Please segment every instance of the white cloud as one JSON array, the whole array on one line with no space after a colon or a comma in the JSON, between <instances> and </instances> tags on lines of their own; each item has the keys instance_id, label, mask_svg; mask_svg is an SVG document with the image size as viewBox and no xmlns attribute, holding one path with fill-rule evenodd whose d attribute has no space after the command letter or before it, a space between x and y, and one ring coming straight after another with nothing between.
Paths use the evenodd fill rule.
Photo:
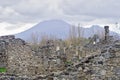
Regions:
<instances>
[{"instance_id":1,"label":"white cloud","mask_svg":"<svg viewBox=\"0 0 120 80\"><path fill-rule=\"evenodd\" d=\"M119 16L120 11L119 10L120 5L119 4L120 1L118 0L108 0L110 1L106 0L91 0L93 1L85 0L77 0L73 2L72 0L67 0L65 1L64 2L65 7L64 5L63 8L63 9L66 14L74 15L78 14L77 15L83 14L81 15L87 15L99 17L113 17L111 16L115 17Z\"/></svg>"},{"instance_id":2,"label":"white cloud","mask_svg":"<svg viewBox=\"0 0 120 80\"><path fill-rule=\"evenodd\" d=\"M5 0L0 3L2 5L3 2L5 10L8 8L8 11L2 11L5 12L3 15L8 14L13 13L12 14L14 18L9 18L13 21L16 22L16 16L18 20L18 21L29 22L35 22L40 20L56 18L64 18L68 19L71 18L71 20L77 17L74 16L78 16L80 21L85 21L87 22L94 19L101 19L105 18L109 20L110 19L116 19L116 22L119 18L119 13L120 15L119 7L120 7L119 3L120 1L118 0L91 0L93 1L85 0L53 0L19 0L17 3L17 0L13 0L9 1L7 0ZM1 10L0 12L2 12Z\"/></svg>"},{"instance_id":3,"label":"white cloud","mask_svg":"<svg viewBox=\"0 0 120 80\"><path fill-rule=\"evenodd\" d=\"M1 29L13 29L13 27L16 31L16 29L21 27L23 28L22 26L26 27L25 24L31 23L31 24L35 23L48 19L61 19L73 24L75 24L80 23L84 25L99 24L109 24L113 23L118 22L120 21L119 17L120 11L119 12L120 4L119 6L120 0L84 0L0 0L0 23L6 22L6 23L7 28L0 28ZM10 27L7 23L12 24ZM1 23L0 25L1 26L5 27L2 24Z\"/></svg>"},{"instance_id":4,"label":"white cloud","mask_svg":"<svg viewBox=\"0 0 120 80\"><path fill-rule=\"evenodd\" d=\"M5 35L9 35L19 33L28 29L35 25L37 23L24 23L14 24L3 22L1 22L0 25L1 26L3 27L0 27L1 32L0 30L0 36Z\"/></svg>"}]
</instances>

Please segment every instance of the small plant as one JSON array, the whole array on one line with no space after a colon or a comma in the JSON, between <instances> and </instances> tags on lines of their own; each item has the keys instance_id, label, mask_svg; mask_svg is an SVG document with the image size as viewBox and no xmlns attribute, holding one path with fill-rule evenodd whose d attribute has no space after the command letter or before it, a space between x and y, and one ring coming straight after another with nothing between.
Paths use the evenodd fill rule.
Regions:
<instances>
[{"instance_id":1,"label":"small plant","mask_svg":"<svg viewBox=\"0 0 120 80\"><path fill-rule=\"evenodd\" d=\"M0 73L5 73L7 71L6 68L0 68Z\"/></svg>"},{"instance_id":2,"label":"small plant","mask_svg":"<svg viewBox=\"0 0 120 80\"><path fill-rule=\"evenodd\" d=\"M64 63L68 66L72 65L72 62L70 61L68 61Z\"/></svg>"}]
</instances>

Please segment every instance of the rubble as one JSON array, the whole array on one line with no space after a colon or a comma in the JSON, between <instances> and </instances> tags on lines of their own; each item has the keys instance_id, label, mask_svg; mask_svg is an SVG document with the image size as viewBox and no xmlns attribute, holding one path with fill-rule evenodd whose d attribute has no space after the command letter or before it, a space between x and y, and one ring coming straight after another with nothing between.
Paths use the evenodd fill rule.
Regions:
<instances>
[{"instance_id":1,"label":"rubble","mask_svg":"<svg viewBox=\"0 0 120 80\"><path fill-rule=\"evenodd\" d=\"M37 49L32 49L31 45L30 45L23 40L15 37L11 35L9 36L4 36L0 37L0 67L5 67L7 70L7 72L3 73L0 74L0 80L119 80L120 78L120 40L113 40L109 34L109 29L108 25L107 28L105 25L105 36L104 40L100 40L98 36L97 35L93 36L93 37L88 44L82 46L78 45L75 45L65 46L64 41L60 40L55 41L51 40L48 40L45 45L39 46L38 45Z\"/></svg>"}]
</instances>

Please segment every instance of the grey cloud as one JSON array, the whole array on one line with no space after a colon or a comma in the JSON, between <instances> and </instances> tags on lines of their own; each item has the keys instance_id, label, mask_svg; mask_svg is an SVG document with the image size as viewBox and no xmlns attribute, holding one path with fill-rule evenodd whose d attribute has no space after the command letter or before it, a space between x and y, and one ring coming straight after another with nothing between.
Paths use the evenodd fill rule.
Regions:
<instances>
[{"instance_id":1,"label":"grey cloud","mask_svg":"<svg viewBox=\"0 0 120 80\"><path fill-rule=\"evenodd\" d=\"M14 9L21 14L28 17L29 18L35 20L33 19L38 19L39 20L40 19L52 17L55 15L57 15L58 12L54 10L54 6L51 4L54 4L54 1L46 0L27 0L29 1L25 0L27 1L24 0L24 1L18 4L16 8L16 6L13 6ZM57 2L56 0L55 2Z\"/></svg>"},{"instance_id":2,"label":"grey cloud","mask_svg":"<svg viewBox=\"0 0 120 80\"><path fill-rule=\"evenodd\" d=\"M14 30L19 28L21 27L15 26L8 26L4 28L7 30Z\"/></svg>"},{"instance_id":3,"label":"grey cloud","mask_svg":"<svg viewBox=\"0 0 120 80\"><path fill-rule=\"evenodd\" d=\"M48 0L44 1L46 0L18 0L20 1L16 0L14 1L16 2L12 2L15 0L7 1L9 0L5 0L0 3L1 5L0 7L3 9L0 9L0 19L4 21L10 22L14 23L12 22L33 22L43 19L51 18L55 15L57 15L55 14L58 13L53 11L52 6L52 2L51 4L49 3L51 1ZM46 1L50 1L49 2L48 2ZM3 6L2 4L3 2ZM54 14L52 13L54 12ZM13 12L10 12L11 11Z\"/></svg>"},{"instance_id":4,"label":"grey cloud","mask_svg":"<svg viewBox=\"0 0 120 80\"><path fill-rule=\"evenodd\" d=\"M0 20L3 21L7 21L5 22L9 21L11 22L14 21L18 21L15 19L20 19L21 15L18 13L13 9L9 7L4 7L0 6Z\"/></svg>"},{"instance_id":5,"label":"grey cloud","mask_svg":"<svg viewBox=\"0 0 120 80\"><path fill-rule=\"evenodd\" d=\"M81 22L83 21L88 22L92 21L101 20L105 19L107 21L108 19L108 22L116 21L120 20L119 19L120 10L119 12L120 4L119 6L120 0L86 0L52 0L0 0L1 1L0 6L0 22L3 21L13 23L23 22L24 23L33 22L37 22L46 19L50 19L54 18L61 19L69 20L69 21L73 20L77 22Z\"/></svg>"},{"instance_id":6,"label":"grey cloud","mask_svg":"<svg viewBox=\"0 0 120 80\"><path fill-rule=\"evenodd\" d=\"M0 6L6 7L7 6L11 6L16 5L21 1L23 0L0 0Z\"/></svg>"},{"instance_id":7,"label":"grey cloud","mask_svg":"<svg viewBox=\"0 0 120 80\"><path fill-rule=\"evenodd\" d=\"M77 0L77 4L76 2L75 4L69 1L66 1L65 3L65 7L64 5L63 9L65 13L65 14L72 15L81 15L82 14L83 15L94 16L98 18L106 18L104 17L108 18L111 17L112 18L116 17L117 19L119 17L120 11L119 12L120 4L119 6L120 1L118 0L91 0L93 1L87 0L78 0L80 1Z\"/></svg>"}]
</instances>

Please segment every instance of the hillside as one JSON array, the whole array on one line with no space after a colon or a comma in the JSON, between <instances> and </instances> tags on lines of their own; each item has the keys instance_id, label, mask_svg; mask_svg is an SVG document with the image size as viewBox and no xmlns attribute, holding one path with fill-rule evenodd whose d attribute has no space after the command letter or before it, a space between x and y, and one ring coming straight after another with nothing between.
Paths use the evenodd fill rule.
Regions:
<instances>
[{"instance_id":1,"label":"hillside","mask_svg":"<svg viewBox=\"0 0 120 80\"><path fill-rule=\"evenodd\" d=\"M60 20L47 20L49 21L44 21L39 23L31 28L25 31L15 35L17 38L21 38L25 40L30 40L32 35L32 34L36 34L37 35L42 36L46 34L46 35L50 35L54 36L58 38L64 39L68 37L70 28L72 25L64 21ZM82 36L86 38L93 36L95 34L102 34L104 32L104 28L100 27L102 26L97 25L93 25L89 28L85 28L81 27L81 33L83 34ZM118 35L118 34L112 31L109 33L112 35Z\"/></svg>"},{"instance_id":2,"label":"hillside","mask_svg":"<svg viewBox=\"0 0 120 80\"><path fill-rule=\"evenodd\" d=\"M72 26L67 23L61 20L51 20L49 21L45 21L41 22L29 29L21 33L17 34L16 33L16 37L18 37L26 40L30 38L32 34L32 33L37 34L41 35L40 36L44 34L58 36L56 37L65 38L66 37L68 32L69 32L69 27Z\"/></svg>"}]
</instances>

